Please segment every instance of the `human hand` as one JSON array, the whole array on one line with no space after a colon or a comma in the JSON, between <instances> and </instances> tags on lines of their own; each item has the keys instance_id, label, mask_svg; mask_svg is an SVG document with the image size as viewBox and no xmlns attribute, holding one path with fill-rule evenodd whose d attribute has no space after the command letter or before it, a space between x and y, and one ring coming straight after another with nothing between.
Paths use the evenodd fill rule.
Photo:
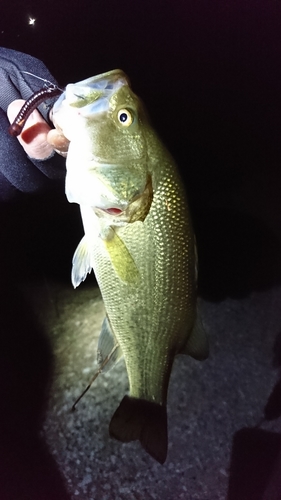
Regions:
<instances>
[{"instance_id":1,"label":"human hand","mask_svg":"<svg viewBox=\"0 0 281 500\"><path fill-rule=\"evenodd\" d=\"M57 130L50 127L37 110L34 110L28 118L21 134L17 137L19 142L29 157L34 159L43 160L50 157L54 150L66 158L69 144L69 141ZM23 105L25 101L21 99L17 99L8 106L7 113L10 123L12 123Z\"/></svg>"},{"instance_id":2,"label":"human hand","mask_svg":"<svg viewBox=\"0 0 281 500\"><path fill-rule=\"evenodd\" d=\"M21 192L26 194L39 193L59 185L63 186L65 179L65 161L59 154L55 154L54 149L65 156L68 146L62 144L65 140L58 132L51 130L52 124L50 117L50 110L55 103L56 97L50 98L47 102L41 103L38 107L40 114L36 110L30 117L18 139L8 133L9 121L13 122L24 101L37 92L46 84L57 85L56 81L43 62L29 55L6 48L0 47L0 184L0 203L14 199Z\"/></svg>"}]
</instances>

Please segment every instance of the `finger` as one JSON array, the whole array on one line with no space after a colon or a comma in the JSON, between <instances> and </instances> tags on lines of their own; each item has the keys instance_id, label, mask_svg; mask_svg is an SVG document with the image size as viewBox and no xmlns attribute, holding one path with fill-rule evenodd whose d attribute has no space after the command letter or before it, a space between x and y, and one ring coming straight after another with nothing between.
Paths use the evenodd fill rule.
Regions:
<instances>
[{"instance_id":1,"label":"finger","mask_svg":"<svg viewBox=\"0 0 281 500\"><path fill-rule=\"evenodd\" d=\"M17 137L23 148L30 158L35 158L41 160L48 158L53 153L53 147L47 142L47 135L50 130L49 126L37 110L34 110L28 118L21 134ZM13 122L25 101L23 100L15 100L8 106L7 113L10 123Z\"/></svg>"},{"instance_id":2,"label":"finger","mask_svg":"<svg viewBox=\"0 0 281 500\"><path fill-rule=\"evenodd\" d=\"M69 145L69 140L61 133L56 129L51 129L48 134L47 136L47 140L48 142L55 150L57 152L66 158Z\"/></svg>"}]
</instances>

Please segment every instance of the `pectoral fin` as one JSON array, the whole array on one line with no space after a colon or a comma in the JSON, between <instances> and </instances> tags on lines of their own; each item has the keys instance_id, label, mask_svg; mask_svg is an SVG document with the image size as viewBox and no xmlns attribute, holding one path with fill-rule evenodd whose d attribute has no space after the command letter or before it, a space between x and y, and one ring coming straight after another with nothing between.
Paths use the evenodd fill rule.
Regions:
<instances>
[{"instance_id":1,"label":"pectoral fin","mask_svg":"<svg viewBox=\"0 0 281 500\"><path fill-rule=\"evenodd\" d=\"M73 265L72 268L71 280L74 288L78 287L82 281L86 279L88 273L90 273L92 269L90 255L90 253L85 235L80 242L74 254L72 262Z\"/></svg>"},{"instance_id":2,"label":"pectoral fin","mask_svg":"<svg viewBox=\"0 0 281 500\"><path fill-rule=\"evenodd\" d=\"M198 360L204 360L208 357L209 353L209 346L208 339L201 321L199 314L197 314L196 322L190 335L183 349L178 354L186 354Z\"/></svg>"},{"instance_id":3,"label":"pectoral fin","mask_svg":"<svg viewBox=\"0 0 281 500\"><path fill-rule=\"evenodd\" d=\"M122 239L118 236L115 230L111 227L110 238L103 239L104 244L107 250L113 267L116 273L122 282L129 284L136 284L140 277L138 269L133 258Z\"/></svg>"},{"instance_id":4,"label":"pectoral fin","mask_svg":"<svg viewBox=\"0 0 281 500\"><path fill-rule=\"evenodd\" d=\"M111 328L111 326L107 317L105 317L102 326L101 332L99 338L97 350L97 362L100 369L103 365L102 371L104 372L108 371L120 360L123 355L122 351L114 334ZM106 358L109 360L104 365ZM117 348L114 350L115 346Z\"/></svg>"}]
</instances>

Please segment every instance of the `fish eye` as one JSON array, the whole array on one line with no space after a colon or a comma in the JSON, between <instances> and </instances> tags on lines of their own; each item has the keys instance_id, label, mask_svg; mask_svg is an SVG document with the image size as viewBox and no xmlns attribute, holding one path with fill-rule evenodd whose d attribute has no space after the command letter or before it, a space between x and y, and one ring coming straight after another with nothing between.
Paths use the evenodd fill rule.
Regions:
<instances>
[{"instance_id":1,"label":"fish eye","mask_svg":"<svg viewBox=\"0 0 281 500\"><path fill-rule=\"evenodd\" d=\"M117 114L118 120L122 126L127 127L131 125L133 121L133 117L131 113L131 112L126 109L122 109L118 111L118 116Z\"/></svg>"}]
</instances>

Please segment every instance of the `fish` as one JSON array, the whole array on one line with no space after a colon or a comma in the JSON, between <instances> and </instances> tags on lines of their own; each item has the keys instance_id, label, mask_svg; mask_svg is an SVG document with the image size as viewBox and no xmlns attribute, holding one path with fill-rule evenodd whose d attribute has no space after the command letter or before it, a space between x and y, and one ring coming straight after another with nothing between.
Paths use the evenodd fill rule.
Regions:
<instances>
[{"instance_id":1,"label":"fish","mask_svg":"<svg viewBox=\"0 0 281 500\"><path fill-rule=\"evenodd\" d=\"M110 436L122 442L139 441L148 454L161 464L166 462L168 447L167 404L168 386L175 355L186 354L198 360L207 359L209 351L208 340L197 308L197 259L196 244L185 189L174 160L163 144L151 124L142 100L133 92L128 76L118 68L68 86L53 107L53 120L56 127L70 141L66 164L66 194L68 201L79 204L85 233L74 254L72 270L72 283L76 288L93 269L104 301L106 313L98 342L97 361L103 371L109 370L123 357L125 362L129 383L129 395L125 395L112 417L109 427Z\"/></svg>"}]
</instances>

